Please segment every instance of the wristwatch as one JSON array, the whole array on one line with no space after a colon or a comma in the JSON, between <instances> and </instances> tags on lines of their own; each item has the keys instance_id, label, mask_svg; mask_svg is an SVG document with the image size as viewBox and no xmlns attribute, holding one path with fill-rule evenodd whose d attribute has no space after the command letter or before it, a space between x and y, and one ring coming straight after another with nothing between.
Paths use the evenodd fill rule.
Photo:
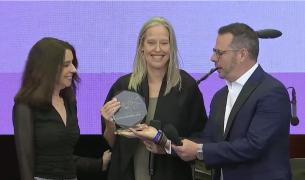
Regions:
<instances>
[{"instance_id":1,"label":"wristwatch","mask_svg":"<svg viewBox=\"0 0 305 180\"><path fill-rule=\"evenodd\" d=\"M202 147L203 149L203 144L199 144L198 147L196 156L198 160L203 160L203 151Z\"/></svg>"}]
</instances>

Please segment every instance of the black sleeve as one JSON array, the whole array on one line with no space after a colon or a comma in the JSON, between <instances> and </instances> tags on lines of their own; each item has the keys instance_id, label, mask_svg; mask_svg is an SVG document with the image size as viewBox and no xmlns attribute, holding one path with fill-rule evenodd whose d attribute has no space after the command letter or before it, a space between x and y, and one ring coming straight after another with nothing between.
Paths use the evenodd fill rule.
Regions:
<instances>
[{"instance_id":1,"label":"black sleeve","mask_svg":"<svg viewBox=\"0 0 305 180\"><path fill-rule=\"evenodd\" d=\"M74 155L73 158L76 165L77 171L79 173L91 173L93 174L102 172L102 158L85 157L76 155ZM74 112L77 116L77 103L75 102L73 104Z\"/></svg>"},{"instance_id":2,"label":"black sleeve","mask_svg":"<svg viewBox=\"0 0 305 180\"><path fill-rule=\"evenodd\" d=\"M34 178L34 141L33 136L34 132L33 128L34 126L32 117L31 113L31 109L27 105L23 104L15 104L13 108L13 120L14 130L16 149L19 165L21 177L22 180L33 180Z\"/></svg>"},{"instance_id":3,"label":"black sleeve","mask_svg":"<svg viewBox=\"0 0 305 180\"><path fill-rule=\"evenodd\" d=\"M203 130L207 121L208 118L206 112L204 104L204 102L202 94L197 84L194 84L192 90L190 91L191 97L190 110L189 117L191 125L191 131L189 132L192 132L191 136L188 138L194 139L198 138Z\"/></svg>"}]
</instances>

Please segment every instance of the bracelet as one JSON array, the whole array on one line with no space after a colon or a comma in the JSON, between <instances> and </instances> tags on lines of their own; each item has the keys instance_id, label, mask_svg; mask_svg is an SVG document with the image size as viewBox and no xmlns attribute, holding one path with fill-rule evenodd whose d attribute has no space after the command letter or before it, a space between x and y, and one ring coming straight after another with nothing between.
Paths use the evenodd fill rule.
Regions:
<instances>
[{"instance_id":1,"label":"bracelet","mask_svg":"<svg viewBox=\"0 0 305 180\"><path fill-rule=\"evenodd\" d=\"M164 149L168 140L168 139L164 133L162 133L162 135L158 144L158 145Z\"/></svg>"},{"instance_id":2,"label":"bracelet","mask_svg":"<svg viewBox=\"0 0 305 180\"><path fill-rule=\"evenodd\" d=\"M162 131L160 130L158 130L157 134L155 136L152 141L157 144L158 144L160 140L162 135Z\"/></svg>"}]
</instances>

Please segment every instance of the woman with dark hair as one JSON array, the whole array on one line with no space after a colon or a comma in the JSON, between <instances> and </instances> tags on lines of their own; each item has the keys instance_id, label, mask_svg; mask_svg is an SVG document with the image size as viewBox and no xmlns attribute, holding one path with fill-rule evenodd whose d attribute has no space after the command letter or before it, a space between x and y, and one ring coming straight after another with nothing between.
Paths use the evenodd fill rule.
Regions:
<instances>
[{"instance_id":1,"label":"woman with dark hair","mask_svg":"<svg viewBox=\"0 0 305 180\"><path fill-rule=\"evenodd\" d=\"M47 179L66 180L76 180L76 169L94 172L98 172L105 168L107 162L103 163L103 159L110 159L107 154L101 159L92 159L75 156L73 155L74 149L80 135L77 117L76 98L75 99L76 89L76 85L79 81L77 70L78 64L74 48L69 43L53 38L43 38L34 45L30 51L26 64L22 79L21 87L15 97L15 104L13 110L13 118L16 146L22 180L43 180Z\"/></svg>"},{"instance_id":2,"label":"woman with dark hair","mask_svg":"<svg viewBox=\"0 0 305 180\"><path fill-rule=\"evenodd\" d=\"M204 106L202 95L195 81L187 72L179 69L176 39L173 28L167 20L161 17L154 17L146 22L141 29L138 37L133 72L121 77L114 83L109 92L104 105L101 109L102 120L105 130L103 135L112 148L112 156L108 174L109 180L157 180L161 179L176 180L192 180L191 168L189 163L183 161L177 156L165 153L164 148L157 146L153 143L148 141L141 141L136 138L125 137L117 131L116 126L113 120L113 116L120 107L120 102L114 97L120 92L124 90L134 91L144 97L148 113L142 123L150 124L151 120L159 120L162 128L169 124L176 128L180 136L185 137L190 137L193 133L200 132L203 128L207 118ZM152 150L152 145L156 151Z\"/></svg>"}]
</instances>

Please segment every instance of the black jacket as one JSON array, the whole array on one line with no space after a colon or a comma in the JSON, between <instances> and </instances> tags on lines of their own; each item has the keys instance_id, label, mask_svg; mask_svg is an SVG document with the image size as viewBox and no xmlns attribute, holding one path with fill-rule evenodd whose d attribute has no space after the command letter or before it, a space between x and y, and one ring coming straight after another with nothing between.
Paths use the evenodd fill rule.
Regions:
<instances>
[{"instance_id":1,"label":"black jacket","mask_svg":"<svg viewBox=\"0 0 305 180\"><path fill-rule=\"evenodd\" d=\"M164 125L169 123L176 127L178 132L181 137L190 137L203 129L207 118L204 106L202 95L194 79L188 74L182 70L180 71L182 82L181 89L177 86L171 89L171 90L168 94L164 96L164 92L166 87L166 78L164 78L160 91L155 112L154 119L161 121L161 130ZM133 158L139 140L135 139L131 139L117 136L113 149L111 163L109 170L108 177L109 180L133 180L134 178ZM190 164L180 159L179 157L171 155L154 155L154 175L152 176L152 180L157 179L165 179L169 180L173 179L178 180L183 180L192 179ZM111 88L105 102L109 101L117 94L123 90L128 90L128 85L131 74L128 74L118 79ZM142 83L138 93L144 97L146 104L148 107L149 95L149 90L147 78L142 81Z\"/></svg>"}]
</instances>

